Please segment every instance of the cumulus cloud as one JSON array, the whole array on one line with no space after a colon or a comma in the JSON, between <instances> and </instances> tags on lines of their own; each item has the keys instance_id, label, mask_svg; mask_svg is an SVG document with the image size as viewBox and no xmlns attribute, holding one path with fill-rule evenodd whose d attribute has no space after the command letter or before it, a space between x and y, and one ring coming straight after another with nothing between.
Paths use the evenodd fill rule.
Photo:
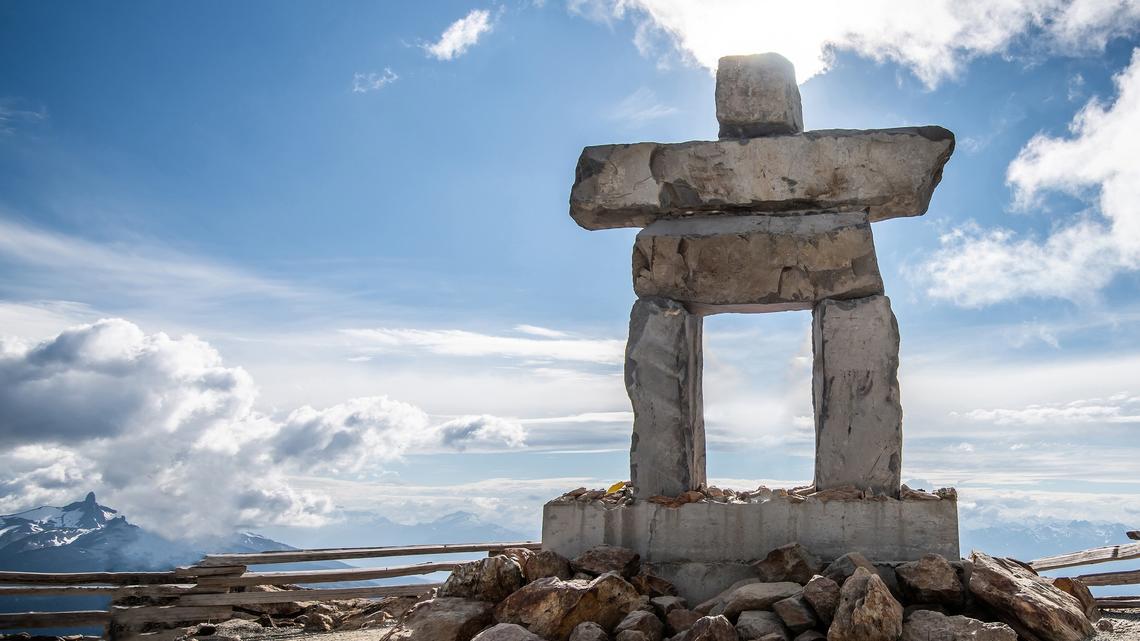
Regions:
<instances>
[{"instance_id":1,"label":"cumulus cloud","mask_svg":"<svg viewBox=\"0 0 1140 641\"><path fill-rule=\"evenodd\" d=\"M333 507L328 497L292 486L289 475L319 472L335 474L382 471L381 465L413 450L517 447L526 441L523 426L492 416L467 417L435 425L420 408L381 396L351 399L323 409L303 406L280 417L256 409L257 387L244 369L225 364L220 354L206 342L192 336L173 338L162 333L149 334L126 320L110 319L72 328L36 344L0 338L0 417L0 509L13 510L36 504L69 500L76 494L95 488L136 520L160 532L179 537L216 534L241 525L320 524Z\"/></svg>"},{"instance_id":2,"label":"cumulus cloud","mask_svg":"<svg viewBox=\"0 0 1140 641\"><path fill-rule=\"evenodd\" d=\"M879 61L892 61L908 67L929 87L959 74L970 59L980 56L1007 53L1015 43L1033 42L1033 47L1070 54L1101 49L1111 37L1135 32L1140 21L1140 4L1134 0L936 0L917 4L898 0L874 0L856 3L843 0L804 0L792 3L774 3L740 0L570 0L570 12L601 22L629 19L636 23L635 43L643 54L652 54L652 32L662 36L687 58L713 71L719 57L726 55L776 51L792 59L801 82L830 68L836 50L845 50Z\"/></svg>"},{"instance_id":3,"label":"cumulus cloud","mask_svg":"<svg viewBox=\"0 0 1140 641\"><path fill-rule=\"evenodd\" d=\"M398 80L399 76L386 66L382 72L371 72L367 73L359 72L354 73L352 91L355 93L365 93L381 89Z\"/></svg>"},{"instance_id":4,"label":"cumulus cloud","mask_svg":"<svg viewBox=\"0 0 1140 641\"><path fill-rule=\"evenodd\" d=\"M1072 119L1067 136L1035 135L1008 167L1007 180L1014 191L1014 205L1021 210L1043 210L1043 193L1058 192L1090 201L1090 211L1074 214L1064 212L1052 229L1042 238L999 228L986 229L970 223L942 235L940 248L914 272L930 296L973 308L1019 297L1060 298L1082 303L1095 295L1121 273L1140 270L1140 163L1135 162L1135 150L1140 142L1140 50L1135 51L1131 64L1115 78L1118 96L1111 105L1094 98Z\"/></svg>"},{"instance_id":5,"label":"cumulus cloud","mask_svg":"<svg viewBox=\"0 0 1140 641\"><path fill-rule=\"evenodd\" d=\"M497 356L502 357L570 361L604 364L619 364L624 361L625 341L613 339L568 338L547 330L537 332L531 326L518 326L517 331L529 335L525 337L491 335L463 330L428 330L397 328L356 328L343 330L344 334L360 341L366 346L381 350L418 349L441 355L479 357Z\"/></svg>"},{"instance_id":6,"label":"cumulus cloud","mask_svg":"<svg viewBox=\"0 0 1140 641\"><path fill-rule=\"evenodd\" d=\"M490 12L484 9L476 9L450 25L435 43L425 44L424 48L430 56L440 60L451 60L466 53L469 48L475 45L483 34L490 32L492 28Z\"/></svg>"}]
</instances>

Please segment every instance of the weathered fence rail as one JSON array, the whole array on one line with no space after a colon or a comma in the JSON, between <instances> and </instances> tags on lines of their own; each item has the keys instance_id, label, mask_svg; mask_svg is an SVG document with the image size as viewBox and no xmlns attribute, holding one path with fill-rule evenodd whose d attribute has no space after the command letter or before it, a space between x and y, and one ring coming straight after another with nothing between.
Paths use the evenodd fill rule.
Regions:
<instances>
[{"instance_id":1,"label":"weathered fence rail","mask_svg":"<svg viewBox=\"0 0 1140 641\"><path fill-rule=\"evenodd\" d=\"M1140 543L1106 546L1083 551L1046 557L1029 562L1030 567L1038 571L1052 570L1140 558ZM1140 569L1123 571L1083 574L1071 577L1090 587L1104 586L1140 585ZM1126 609L1140 609L1140 596L1113 596L1095 598L1097 605L1103 608ZM1127 531L1126 535L1129 539L1140 540L1140 531Z\"/></svg>"},{"instance_id":2,"label":"weathered fence rail","mask_svg":"<svg viewBox=\"0 0 1140 641\"><path fill-rule=\"evenodd\" d=\"M106 611L28 612L0 614L0 630L80 626L104 626L105 636L113 640L130 639L150 624L189 624L230 619L234 607L300 601L323 601L417 595L438 587L439 583L341 588L312 588L265 592L230 592L231 588L346 582L421 575L453 571L459 562L434 562L379 568L248 572L248 566L317 561L416 556L483 552L494 554L509 548L541 549L541 543L530 541L507 543L455 544L295 550L244 554L214 554L205 556L199 563L167 572L93 572L71 573L0 572L0 596L83 596L140 597L162 601L164 605L112 606Z\"/></svg>"}]
</instances>

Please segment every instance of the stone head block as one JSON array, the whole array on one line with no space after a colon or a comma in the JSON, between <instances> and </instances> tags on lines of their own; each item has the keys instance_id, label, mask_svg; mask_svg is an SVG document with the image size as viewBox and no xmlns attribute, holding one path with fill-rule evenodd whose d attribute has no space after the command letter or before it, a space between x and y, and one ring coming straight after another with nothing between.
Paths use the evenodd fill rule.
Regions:
<instances>
[{"instance_id":1,"label":"stone head block","mask_svg":"<svg viewBox=\"0 0 1140 641\"><path fill-rule=\"evenodd\" d=\"M746 138L782 134L794 134L803 131L801 99L792 62L777 53L763 54L721 57L718 64L715 93L716 115L720 125L720 139Z\"/></svg>"}]
</instances>

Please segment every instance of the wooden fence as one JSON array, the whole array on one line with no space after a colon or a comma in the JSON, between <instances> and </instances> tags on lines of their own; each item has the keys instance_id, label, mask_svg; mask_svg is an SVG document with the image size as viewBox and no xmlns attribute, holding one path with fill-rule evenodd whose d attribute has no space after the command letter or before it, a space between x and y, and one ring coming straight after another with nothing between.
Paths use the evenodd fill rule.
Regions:
<instances>
[{"instance_id":1,"label":"wooden fence","mask_svg":"<svg viewBox=\"0 0 1140 641\"><path fill-rule=\"evenodd\" d=\"M1140 559L1140 543L1107 546L1073 553L1064 554L1033 560L1029 564L1035 571L1044 571L1083 566L1109 562ZM1080 574L1071 576L1090 587L1101 586L1140 585L1140 569L1126 571ZM1096 597L1097 606L1106 608L1129 609L1140 609L1140 596ZM1140 531L1130 531L1125 533L1129 539L1140 540Z\"/></svg>"},{"instance_id":2,"label":"wooden fence","mask_svg":"<svg viewBox=\"0 0 1140 641\"><path fill-rule=\"evenodd\" d=\"M356 568L270 572L249 572L247 566L320 561L485 552L493 554L508 548L540 549L540 543L530 541L513 543L449 544L390 547L314 549L238 554L209 554L196 564L166 572L115 572L45 573L0 571L0 596L111 596L113 601L133 596L162 600L165 605L111 606L109 610L46 612L0 613L0 630L90 626L104 626L105 636L116 641L135 637L147 624L183 625L230 619L234 607L258 604L417 595L441 585L437 583L259 592L230 592L230 588L263 585L300 585L413 576L453 570L461 562L435 562L379 568Z\"/></svg>"}]
</instances>

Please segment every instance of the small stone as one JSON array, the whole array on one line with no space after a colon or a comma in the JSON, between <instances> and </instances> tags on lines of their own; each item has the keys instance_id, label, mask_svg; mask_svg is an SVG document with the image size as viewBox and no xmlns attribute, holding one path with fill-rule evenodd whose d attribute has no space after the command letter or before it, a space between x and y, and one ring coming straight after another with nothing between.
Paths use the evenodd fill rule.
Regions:
<instances>
[{"instance_id":1,"label":"small stone","mask_svg":"<svg viewBox=\"0 0 1140 641\"><path fill-rule=\"evenodd\" d=\"M524 582L522 569L513 557L503 555L489 557L460 565L452 572L439 591L439 596L467 598L490 602L498 602L523 586Z\"/></svg>"},{"instance_id":2,"label":"small stone","mask_svg":"<svg viewBox=\"0 0 1140 641\"><path fill-rule=\"evenodd\" d=\"M554 577L565 580L571 578L572 572L569 561L551 550L540 550L526 560L523 569L526 582L531 582L541 578Z\"/></svg>"},{"instance_id":3,"label":"small stone","mask_svg":"<svg viewBox=\"0 0 1140 641\"><path fill-rule=\"evenodd\" d=\"M805 598L801 595L778 601L772 605L772 609L783 621L786 626L794 633L799 633L816 627L820 622L814 611Z\"/></svg>"},{"instance_id":4,"label":"small stone","mask_svg":"<svg viewBox=\"0 0 1140 641\"><path fill-rule=\"evenodd\" d=\"M901 641L1017 641L1018 636L1014 630L1002 623L987 623L963 616L950 616L929 610L915 611L904 623Z\"/></svg>"},{"instance_id":5,"label":"small stone","mask_svg":"<svg viewBox=\"0 0 1140 641\"><path fill-rule=\"evenodd\" d=\"M823 568L819 558L798 543L791 543L772 550L763 560L758 562L753 565L761 579L766 582L792 582L804 585Z\"/></svg>"},{"instance_id":6,"label":"small stone","mask_svg":"<svg viewBox=\"0 0 1140 641\"><path fill-rule=\"evenodd\" d=\"M610 572L615 572L627 578L633 577L640 571L640 556L631 550L622 547L607 545L599 545L585 551L572 561L572 566L574 570L594 575L600 575Z\"/></svg>"},{"instance_id":7,"label":"small stone","mask_svg":"<svg viewBox=\"0 0 1140 641\"><path fill-rule=\"evenodd\" d=\"M687 603L684 598L676 596L660 596L651 598L651 603L654 607L657 613L663 618L674 610L687 608Z\"/></svg>"},{"instance_id":8,"label":"small stone","mask_svg":"<svg viewBox=\"0 0 1140 641\"><path fill-rule=\"evenodd\" d=\"M957 571L945 558L937 554L926 554L918 560L897 565L895 571L902 594L908 602L915 603L945 604L951 606L960 606L964 599L964 588Z\"/></svg>"},{"instance_id":9,"label":"small stone","mask_svg":"<svg viewBox=\"0 0 1140 641\"><path fill-rule=\"evenodd\" d=\"M736 630L726 617L717 615L702 617L695 621L684 637L686 641L738 641Z\"/></svg>"},{"instance_id":10,"label":"small stone","mask_svg":"<svg viewBox=\"0 0 1140 641\"><path fill-rule=\"evenodd\" d=\"M759 639L767 635L775 634L784 641L790 641L792 635L779 616L772 612L756 610L740 612L736 625L736 630L740 638L746 640Z\"/></svg>"},{"instance_id":11,"label":"small stone","mask_svg":"<svg viewBox=\"0 0 1140 641\"><path fill-rule=\"evenodd\" d=\"M500 623L477 634L471 641L543 641L541 637L532 633L525 628L516 624L506 623Z\"/></svg>"},{"instance_id":12,"label":"small stone","mask_svg":"<svg viewBox=\"0 0 1140 641\"><path fill-rule=\"evenodd\" d=\"M801 101L793 65L787 58L775 53L721 57L718 63L715 94L716 114L720 127L719 138L746 138L778 134L794 134L803 131L803 121Z\"/></svg>"},{"instance_id":13,"label":"small stone","mask_svg":"<svg viewBox=\"0 0 1140 641\"><path fill-rule=\"evenodd\" d=\"M974 597L996 611L1001 618L1024 629L1042 641L1081 641L1091 635L1094 630L1078 600L1058 589L1029 569L1011 560L990 557L975 551L971 556L973 571L970 577L969 588Z\"/></svg>"},{"instance_id":14,"label":"small stone","mask_svg":"<svg viewBox=\"0 0 1140 641\"><path fill-rule=\"evenodd\" d=\"M858 552L851 552L836 559L825 568L823 575L833 581L840 586L860 567L864 568L873 573L876 572L876 567L868 559Z\"/></svg>"},{"instance_id":15,"label":"small stone","mask_svg":"<svg viewBox=\"0 0 1140 641\"><path fill-rule=\"evenodd\" d=\"M840 587L835 581L821 575L813 576L804 587L803 594L804 599L809 603L816 614L825 625L830 625L832 621L840 599Z\"/></svg>"},{"instance_id":16,"label":"small stone","mask_svg":"<svg viewBox=\"0 0 1140 641\"><path fill-rule=\"evenodd\" d=\"M573 630L568 641L609 641L609 636L604 628L592 621L586 621L577 625Z\"/></svg>"},{"instance_id":17,"label":"small stone","mask_svg":"<svg viewBox=\"0 0 1140 641\"><path fill-rule=\"evenodd\" d=\"M1096 623L1096 629L1100 631L1107 632L1114 632L1114 626L1112 621L1108 619L1102 619Z\"/></svg>"},{"instance_id":18,"label":"small stone","mask_svg":"<svg viewBox=\"0 0 1140 641\"><path fill-rule=\"evenodd\" d=\"M864 567L859 567L842 586L840 602L828 632L828 641L897 641L902 634L903 618L903 608L893 596L878 575Z\"/></svg>"},{"instance_id":19,"label":"small stone","mask_svg":"<svg viewBox=\"0 0 1140 641\"><path fill-rule=\"evenodd\" d=\"M799 584L791 582L773 582L771 583L754 583L743 586L734 591L726 600L723 614L730 619L735 619L739 613L749 610L767 610L777 601L790 597L801 595L803 588Z\"/></svg>"},{"instance_id":20,"label":"small stone","mask_svg":"<svg viewBox=\"0 0 1140 641\"><path fill-rule=\"evenodd\" d=\"M645 635L648 641L661 641L664 631L664 624L655 614L643 610L639 610L630 613L618 623L614 630L615 634L628 630L640 632Z\"/></svg>"},{"instance_id":21,"label":"small stone","mask_svg":"<svg viewBox=\"0 0 1140 641\"><path fill-rule=\"evenodd\" d=\"M693 624L702 617L702 614L686 609L673 609L666 616L666 630L671 635L676 635L690 629Z\"/></svg>"},{"instance_id":22,"label":"small stone","mask_svg":"<svg viewBox=\"0 0 1140 641\"><path fill-rule=\"evenodd\" d=\"M699 491L693 490L682 492L678 499L683 503L693 503L705 500L705 495Z\"/></svg>"}]
</instances>

